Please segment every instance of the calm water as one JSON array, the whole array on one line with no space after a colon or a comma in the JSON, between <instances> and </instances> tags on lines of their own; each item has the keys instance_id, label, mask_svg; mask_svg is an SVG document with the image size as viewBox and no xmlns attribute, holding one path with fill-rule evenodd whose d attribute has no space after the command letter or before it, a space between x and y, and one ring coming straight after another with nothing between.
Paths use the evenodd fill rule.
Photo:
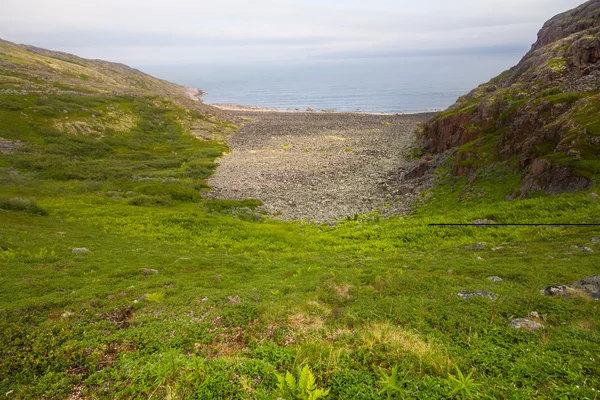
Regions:
<instances>
[{"instance_id":1,"label":"calm water","mask_svg":"<svg viewBox=\"0 0 600 400\"><path fill-rule=\"evenodd\" d=\"M338 60L285 62L265 64L154 66L139 67L145 72L170 81L205 90L204 102L211 104L220 103L288 109L335 109L340 111L393 112L416 112L444 109L453 103L457 98L517 63L520 55L503 55L420 57L355 60Z\"/></svg>"}]
</instances>

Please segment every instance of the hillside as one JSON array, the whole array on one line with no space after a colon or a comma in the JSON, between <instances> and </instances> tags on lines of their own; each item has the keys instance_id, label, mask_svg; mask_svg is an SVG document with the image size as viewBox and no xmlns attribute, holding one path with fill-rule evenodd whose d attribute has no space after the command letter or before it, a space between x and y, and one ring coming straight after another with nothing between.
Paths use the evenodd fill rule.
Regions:
<instances>
[{"instance_id":1,"label":"hillside","mask_svg":"<svg viewBox=\"0 0 600 400\"><path fill-rule=\"evenodd\" d=\"M13 399L311 399L597 398L600 387L600 322L598 318L600 230L597 226L542 226L490 227L489 222L545 224L598 223L600 203L594 189L548 196L542 193L517 201L505 201L503 193L520 179L519 171L501 175L502 159L487 176L477 169L477 187L469 187L465 177L452 177L452 166L442 165L435 174L438 184L416 196L412 214L384 218L378 211L325 223L274 220L259 211L260 202L254 199L210 199L208 183L229 143L254 152L254 132L268 132L257 140L267 143L256 154L268 161L275 150L282 152L281 170L307 151L319 152L317 160L360 156L355 164L335 164L377 175L380 161L392 157L387 167L414 165L407 136L419 117L402 120L402 116L304 115L291 119L264 115L252 126L245 113L242 129L217 110L188 98L180 87L148 76L127 67L3 42L0 57L0 384L0 394ZM403 145L401 155L362 148L367 134L376 143ZM441 157L398 175L398 179L421 178ZM234 185L247 189L249 174L235 177ZM356 177L338 169L332 182ZM312 141L316 125L329 143ZM429 225L451 222L478 226L439 227ZM292 181L281 171L259 171ZM341 139L355 131L351 148ZM311 198L311 206L328 211ZM362 199L365 204L385 199ZM362 194L351 190L347 198Z\"/></svg>"},{"instance_id":2,"label":"hillside","mask_svg":"<svg viewBox=\"0 0 600 400\"><path fill-rule=\"evenodd\" d=\"M10 94L68 94L114 96L118 95L155 96L169 97L173 101L198 109L207 114L222 114L218 109L199 103L195 96L200 93L197 89L189 88L152 77L126 65L99 60L89 60L65 53L24 45L19 45L0 39L0 69L1 75L0 92Z\"/></svg>"},{"instance_id":3,"label":"hillside","mask_svg":"<svg viewBox=\"0 0 600 400\"><path fill-rule=\"evenodd\" d=\"M421 141L423 150L428 153L440 153L451 149L456 152L452 169L453 175L468 176L471 186L477 186L477 177L491 174L516 176L504 189L504 194L511 198L532 196L537 190L552 194L586 189L595 184L600 175L600 0L591 0L572 10L556 16L547 22L539 32L538 39L519 64L461 98L446 111L438 115L423 126Z\"/></svg>"}]
</instances>

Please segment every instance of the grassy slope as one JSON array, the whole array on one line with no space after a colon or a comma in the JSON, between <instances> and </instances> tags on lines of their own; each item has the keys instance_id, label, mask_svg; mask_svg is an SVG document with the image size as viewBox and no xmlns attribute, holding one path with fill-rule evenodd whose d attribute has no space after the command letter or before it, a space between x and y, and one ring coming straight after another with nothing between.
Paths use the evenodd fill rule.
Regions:
<instances>
[{"instance_id":1,"label":"grassy slope","mask_svg":"<svg viewBox=\"0 0 600 400\"><path fill-rule=\"evenodd\" d=\"M481 217L503 222L598 222L600 203L584 193L506 202L502 194L516 176L483 174L464 191L464 178L450 178L445 169L440 170L442 184L410 218L383 220L372 214L332 226L267 221L251 210L257 203L204 200L199 196L216 158L225 148L217 141L199 141L189 133L194 125L224 135L234 127L226 122L186 108L172 97L118 94L86 96L59 94L0 94L0 137L29 143L18 153L0 156L1 198L34 198L49 215L41 217L32 206L20 212L16 201L0 203L0 335L0 392L15 398L63 398L81 393L91 398L273 398L277 391L276 375L308 363L317 377L317 385L331 389L330 398L446 398L454 386L447 373L474 371L474 392L492 398L595 398L600 387L598 302L584 298L547 298L538 293L545 285L570 282L598 272L599 245L589 240L600 235L596 228L430 228L431 222L468 222ZM536 333L510 329L507 322L535 310L545 318L547 329ZM499 296L497 301L478 298L463 301L455 295L460 290L491 290ZM399 366L396 390L383 377ZM591 246L596 252L579 252L573 245ZM486 277L497 274L506 280L493 284ZM74 247L87 247L91 253L73 254ZM159 274L143 274L143 268L159 269ZM470 246L485 241L485 248ZM239 295L239 303L227 299Z\"/></svg>"}]
</instances>

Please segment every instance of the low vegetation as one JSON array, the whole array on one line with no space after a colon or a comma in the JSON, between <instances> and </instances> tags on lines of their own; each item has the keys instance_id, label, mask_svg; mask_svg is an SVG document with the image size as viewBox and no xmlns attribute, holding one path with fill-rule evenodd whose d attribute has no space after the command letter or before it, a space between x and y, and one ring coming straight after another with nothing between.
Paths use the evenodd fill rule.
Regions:
<instances>
[{"instance_id":1,"label":"low vegetation","mask_svg":"<svg viewBox=\"0 0 600 400\"><path fill-rule=\"evenodd\" d=\"M521 178L511 165L485 170L475 178L451 176L451 164L438 169L439 186L425 194L413 214L384 220L376 213L327 224L274 221L261 214L258 201L211 200L202 196L218 156L227 150L221 140L197 139L197 129L221 139L235 127L229 122L185 107L167 97L147 95L45 93L41 95L1 92L0 99L0 285L0 393L7 398L157 398L240 399L517 398L598 398L600 383L598 301L584 295L548 297L539 292L548 285L569 283L597 273L600 231L597 227L432 227L432 223L469 223L482 219L505 223L598 223L600 203L589 191L550 197L542 193L520 201L504 200ZM532 314L544 327L534 332L509 327L511 320ZM72 79L97 80L94 70L75 71ZM482 291L493 295L460 298L464 291ZM31 79L12 73L7 80ZM68 65L84 62L62 56ZM593 130L594 116L585 120Z\"/></svg>"},{"instance_id":2,"label":"low vegetation","mask_svg":"<svg viewBox=\"0 0 600 400\"><path fill-rule=\"evenodd\" d=\"M600 203L584 193L548 197L544 195L521 201L504 201L504 195L519 181L509 173L493 171L472 181L452 177L448 167L439 170L440 186L423 197L423 204L410 216L382 220L376 213L338 222L335 226L272 221L257 213L258 201L214 201L201 197L216 157L227 149L219 142L197 140L185 128L203 115L191 115L171 102L149 97L74 98L59 96L42 101L23 95L19 106L0 109L2 137L28 144L0 158L0 179L3 189L0 211L1 353L0 391L14 398L86 396L92 398L320 398L337 398L554 397L594 398L600 386L597 356L600 352L597 301L583 297L555 298L542 296L539 290L550 284L567 284L597 272L597 228L523 227L519 228L431 227L427 224L487 219L502 222L594 222L600 212ZM113 111L135 124L125 132L108 128L100 132L76 134L57 129L58 121L109 119ZM536 333L509 328L510 320L537 311L546 327ZM456 297L461 290L487 290L497 295L497 299ZM571 247L585 245L595 251L587 253ZM492 274L505 279L497 283L485 279ZM89 253L73 253L72 248L87 248ZM204 166L191 174L190 165ZM215 130L227 125L215 120Z\"/></svg>"}]
</instances>

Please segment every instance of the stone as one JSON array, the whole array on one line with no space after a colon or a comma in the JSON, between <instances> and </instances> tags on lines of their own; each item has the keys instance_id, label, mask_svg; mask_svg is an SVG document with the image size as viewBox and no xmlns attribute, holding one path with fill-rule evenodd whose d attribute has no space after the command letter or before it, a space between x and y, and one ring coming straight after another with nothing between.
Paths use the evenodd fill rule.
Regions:
<instances>
[{"instance_id":1,"label":"stone","mask_svg":"<svg viewBox=\"0 0 600 400\"><path fill-rule=\"evenodd\" d=\"M482 291L462 291L457 294L457 296L463 299L468 299L474 297L483 297L487 298L491 300L495 300L497 297L496 295L490 292Z\"/></svg>"},{"instance_id":2,"label":"stone","mask_svg":"<svg viewBox=\"0 0 600 400\"><path fill-rule=\"evenodd\" d=\"M72 253L78 254L81 253L89 253L90 251L89 249L85 248L73 248L72 251Z\"/></svg>"},{"instance_id":3,"label":"stone","mask_svg":"<svg viewBox=\"0 0 600 400\"><path fill-rule=\"evenodd\" d=\"M596 243L600 242L600 238L596 237L594 237L590 239L591 242Z\"/></svg>"},{"instance_id":4,"label":"stone","mask_svg":"<svg viewBox=\"0 0 600 400\"><path fill-rule=\"evenodd\" d=\"M478 256L477 258L476 256L476 260L480 261L484 260L482 257Z\"/></svg>"},{"instance_id":5,"label":"stone","mask_svg":"<svg viewBox=\"0 0 600 400\"><path fill-rule=\"evenodd\" d=\"M571 286L571 288L585 292L588 295L597 300L600 300L600 275L592 275L581 280L574 282Z\"/></svg>"},{"instance_id":6,"label":"stone","mask_svg":"<svg viewBox=\"0 0 600 400\"><path fill-rule=\"evenodd\" d=\"M144 268L143 270L142 268L142 273L145 275L155 274L159 274L159 271L155 269Z\"/></svg>"},{"instance_id":7,"label":"stone","mask_svg":"<svg viewBox=\"0 0 600 400\"><path fill-rule=\"evenodd\" d=\"M596 193L590 193L588 196L589 198L594 200L598 199L599 195Z\"/></svg>"},{"instance_id":8,"label":"stone","mask_svg":"<svg viewBox=\"0 0 600 400\"><path fill-rule=\"evenodd\" d=\"M503 247L501 246L497 246L490 249L492 251L497 251L503 249Z\"/></svg>"},{"instance_id":9,"label":"stone","mask_svg":"<svg viewBox=\"0 0 600 400\"><path fill-rule=\"evenodd\" d=\"M228 296L227 299L229 303L239 303L241 302L241 298L238 296Z\"/></svg>"},{"instance_id":10,"label":"stone","mask_svg":"<svg viewBox=\"0 0 600 400\"><path fill-rule=\"evenodd\" d=\"M141 296L134 300L135 304L136 303L140 301L142 301L148 298L148 294L145 294Z\"/></svg>"},{"instance_id":11,"label":"stone","mask_svg":"<svg viewBox=\"0 0 600 400\"><path fill-rule=\"evenodd\" d=\"M470 245L465 246L465 249L470 250L481 250L485 248L486 247L486 243L484 242L477 242Z\"/></svg>"},{"instance_id":12,"label":"stone","mask_svg":"<svg viewBox=\"0 0 600 400\"><path fill-rule=\"evenodd\" d=\"M564 285L553 285L545 288L541 290L541 293L546 296L567 296L569 292L569 287Z\"/></svg>"},{"instance_id":13,"label":"stone","mask_svg":"<svg viewBox=\"0 0 600 400\"><path fill-rule=\"evenodd\" d=\"M496 224L497 222L493 220L487 219L477 219L473 221L473 224L478 225L483 225Z\"/></svg>"},{"instance_id":14,"label":"stone","mask_svg":"<svg viewBox=\"0 0 600 400\"><path fill-rule=\"evenodd\" d=\"M524 318L518 318L511 321L509 326L514 329L524 329L530 332L533 332L544 327L543 325L537 322Z\"/></svg>"},{"instance_id":15,"label":"stone","mask_svg":"<svg viewBox=\"0 0 600 400\"><path fill-rule=\"evenodd\" d=\"M503 279L497 276L491 276L487 278L489 280L494 282L498 282L503 281Z\"/></svg>"},{"instance_id":16,"label":"stone","mask_svg":"<svg viewBox=\"0 0 600 400\"><path fill-rule=\"evenodd\" d=\"M542 319L540 315L540 314L535 311L533 311L529 313L528 312L527 319L533 320L538 319Z\"/></svg>"},{"instance_id":17,"label":"stone","mask_svg":"<svg viewBox=\"0 0 600 400\"><path fill-rule=\"evenodd\" d=\"M409 171L405 174L405 178L408 179L412 179L416 178L421 177L428 173L431 168L429 160L421 160L418 165L414 167Z\"/></svg>"}]
</instances>

